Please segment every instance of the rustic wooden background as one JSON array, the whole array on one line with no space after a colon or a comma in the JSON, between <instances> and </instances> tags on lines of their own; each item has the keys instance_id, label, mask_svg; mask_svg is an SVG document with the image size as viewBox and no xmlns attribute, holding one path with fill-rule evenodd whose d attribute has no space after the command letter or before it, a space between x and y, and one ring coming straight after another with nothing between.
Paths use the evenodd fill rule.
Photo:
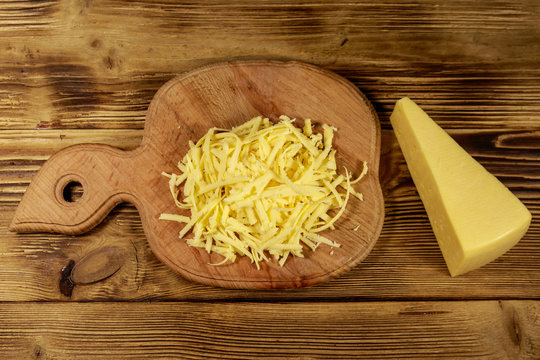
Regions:
<instances>
[{"instance_id":1,"label":"rustic wooden background","mask_svg":"<svg viewBox=\"0 0 540 360\"><path fill-rule=\"evenodd\" d=\"M0 359L240 358L540 359L540 2L535 0L455 1L287 1L211 1L45 0L0 2ZM349 273L319 286L288 291L249 291L214 288L186 281L161 264L149 250L136 209L128 204L119 205L101 225L86 235L12 234L6 229L27 186L45 160L54 152L69 145L86 142L104 143L131 150L141 142L146 109L157 89L174 76L203 65L221 61L258 58L305 61L333 71L349 79L369 97L379 114L383 135L381 179L386 203L386 217L381 237L369 257ZM449 276L388 120L394 102L402 96L410 96L490 171L504 182L533 213L533 222L526 236L510 252L483 268L453 279ZM125 264L112 277L91 285L76 285L70 298L59 292L61 268L106 245L124 248Z\"/></svg>"}]
</instances>

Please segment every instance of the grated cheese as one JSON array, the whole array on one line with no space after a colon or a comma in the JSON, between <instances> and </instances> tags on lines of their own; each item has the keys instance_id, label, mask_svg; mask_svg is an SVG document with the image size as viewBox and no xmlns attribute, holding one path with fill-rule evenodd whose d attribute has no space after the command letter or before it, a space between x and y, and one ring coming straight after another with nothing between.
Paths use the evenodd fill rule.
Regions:
<instances>
[{"instance_id":1,"label":"grated cheese","mask_svg":"<svg viewBox=\"0 0 540 360\"><path fill-rule=\"evenodd\" d=\"M314 134L311 121L307 119L302 130L294 126L294 120L282 115L276 125L260 115L231 130L212 128L197 143L189 142L190 149L178 165L180 175L163 173L169 180L169 189L177 207L191 210L191 217L174 214L161 214L160 219L185 223L178 236L190 245L223 255L224 259L215 265L220 265L235 261L237 256L248 256L258 269L261 261L269 261L268 253L283 266L289 256L303 257L303 244L315 251L321 243L335 248L341 245L317 233L327 229L334 229L334 224L343 213L351 195L362 200L362 194L353 189L351 185L363 179L367 172L367 163L363 162L363 171L354 181L346 168L345 175L338 174L332 141L336 128L323 124L323 134ZM328 213L334 209L338 210L332 217ZM178 199L182 186L183 200ZM193 237L185 238L191 230Z\"/></svg>"}]
</instances>

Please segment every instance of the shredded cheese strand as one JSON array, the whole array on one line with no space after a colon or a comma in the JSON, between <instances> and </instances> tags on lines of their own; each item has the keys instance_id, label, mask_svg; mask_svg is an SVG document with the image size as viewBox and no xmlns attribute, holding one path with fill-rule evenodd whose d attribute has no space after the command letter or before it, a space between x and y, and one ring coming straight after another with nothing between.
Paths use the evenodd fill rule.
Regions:
<instances>
[{"instance_id":1,"label":"shredded cheese strand","mask_svg":"<svg viewBox=\"0 0 540 360\"><path fill-rule=\"evenodd\" d=\"M333 228L336 222L344 212L351 194L362 200L362 194L352 188L352 184L359 182L367 173L367 162L363 163L362 173L354 181L346 168L345 175L338 175L334 150L332 144L335 128L323 124L323 134L313 134L311 119L306 119L302 129L293 126L295 119L282 115L276 125L260 115L231 130L212 128L197 143L189 142L190 149L178 165L181 174L161 173L169 180L169 190L178 208L191 210L191 217L175 214L161 214L159 219L179 222L185 224L179 233L180 239L185 238L188 244L222 255L224 260L211 264L216 266L235 261L238 256L246 256L260 269L260 262L270 260L267 254L273 256L282 267L290 256L303 257L303 244L315 251L321 243L335 248L341 246L318 233ZM335 215L329 216L329 211L338 209ZM180 202L180 192L184 196ZM190 232L194 237L187 237ZM346 190L340 193L339 188Z\"/></svg>"}]
</instances>

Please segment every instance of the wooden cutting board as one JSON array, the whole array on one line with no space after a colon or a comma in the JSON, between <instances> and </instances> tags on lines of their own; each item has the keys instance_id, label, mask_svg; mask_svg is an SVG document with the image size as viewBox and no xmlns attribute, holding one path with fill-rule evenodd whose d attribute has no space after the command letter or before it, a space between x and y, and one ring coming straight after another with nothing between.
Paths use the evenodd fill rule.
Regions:
<instances>
[{"instance_id":1,"label":"wooden cutting board","mask_svg":"<svg viewBox=\"0 0 540 360\"><path fill-rule=\"evenodd\" d=\"M150 105L146 117L144 137L140 147L130 152L99 144L86 144L71 146L53 155L33 179L16 212L9 229L19 232L56 232L68 234L81 234L96 226L119 202L131 202L137 207L150 247L160 260L185 277L202 283L233 288L291 288L316 284L336 276L356 265L367 256L380 234L384 217L383 198L378 178L380 147L380 128L377 116L370 103L356 87L338 75L304 63L268 61L245 61L216 64L198 69L171 80L158 91ZM337 249L322 245L314 252L306 248L304 258L289 258L282 268L274 261L262 264L260 271L245 257L221 266L208 265L220 261L222 257L188 245L177 236L183 224L157 219L161 213L178 213L168 188L168 179L162 176L162 172L177 172L176 166L188 149L188 140L198 141L210 127L229 128L239 125L259 114L275 120L283 114L300 120L310 118L315 122L326 123L337 128L334 140L339 168L344 166L356 176L361 172L363 160L368 161L368 175L354 187L364 194L364 202L352 197L335 230L324 231L323 235L342 245ZM75 182L82 184L83 194L76 202L65 197L65 189Z\"/></svg>"}]
</instances>

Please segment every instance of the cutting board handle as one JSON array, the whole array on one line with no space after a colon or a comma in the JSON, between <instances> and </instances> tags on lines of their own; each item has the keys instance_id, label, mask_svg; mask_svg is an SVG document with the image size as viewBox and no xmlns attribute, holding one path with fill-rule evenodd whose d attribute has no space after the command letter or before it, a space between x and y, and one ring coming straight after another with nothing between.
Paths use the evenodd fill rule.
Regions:
<instances>
[{"instance_id":1,"label":"cutting board handle","mask_svg":"<svg viewBox=\"0 0 540 360\"><path fill-rule=\"evenodd\" d=\"M18 208L10 226L10 231L23 232L55 232L67 234L78 234L83 233L91 229L101 222L106 215L120 202L128 201L137 204L137 200L130 185L133 181L133 176L142 170L137 160L143 151L142 147L132 151L125 151L105 145L91 144L79 144L64 149L51 156L32 180ZM73 183L81 183L83 192L81 197L73 200L66 196L66 190Z\"/></svg>"}]
</instances>

